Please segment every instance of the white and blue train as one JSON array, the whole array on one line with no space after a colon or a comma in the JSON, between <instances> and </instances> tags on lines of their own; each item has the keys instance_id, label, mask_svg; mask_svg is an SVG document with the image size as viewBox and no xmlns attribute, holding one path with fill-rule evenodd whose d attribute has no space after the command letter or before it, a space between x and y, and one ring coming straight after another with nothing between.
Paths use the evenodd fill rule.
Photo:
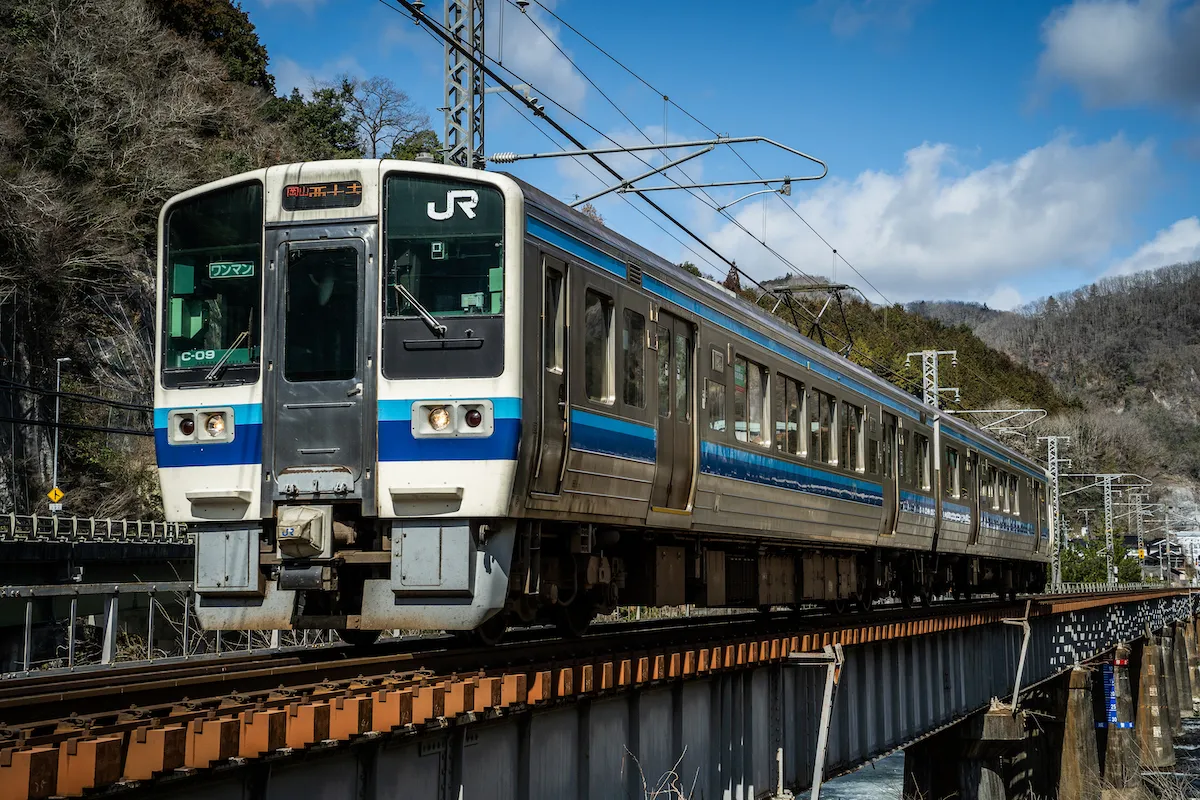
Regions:
<instances>
[{"instance_id":1,"label":"white and blue train","mask_svg":"<svg viewBox=\"0 0 1200 800\"><path fill-rule=\"evenodd\" d=\"M808 340L756 306L689 274L523 182L504 174L417 162L348 160L282 165L231 177L173 197L161 212L155 398L157 459L167 517L195 531L197 613L204 627L219 629L337 628L350 640L371 639L384 628L468 631L491 641L507 626L552 622L573 634L616 604L758 607L814 603L861 605L892 594L907 603L946 591L1011 593L1042 588L1049 559L1044 470L1029 459Z\"/></svg>"}]
</instances>

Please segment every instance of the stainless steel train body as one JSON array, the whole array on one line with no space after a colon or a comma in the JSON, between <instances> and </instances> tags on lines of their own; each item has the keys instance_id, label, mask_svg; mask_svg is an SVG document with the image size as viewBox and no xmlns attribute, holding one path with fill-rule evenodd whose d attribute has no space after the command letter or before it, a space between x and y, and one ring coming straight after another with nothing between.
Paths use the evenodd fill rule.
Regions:
<instances>
[{"instance_id":1,"label":"stainless steel train body","mask_svg":"<svg viewBox=\"0 0 1200 800\"><path fill-rule=\"evenodd\" d=\"M197 613L210 628L475 629L552 620L576 632L597 612L619 604L754 606L919 597L944 590L1009 592L1040 587L1048 558L1043 471L1034 462L809 341L752 304L671 264L524 183L505 175L417 162L354 160L285 165L236 176L179 195L161 215L155 428L166 516L195 530Z\"/></svg>"}]
</instances>

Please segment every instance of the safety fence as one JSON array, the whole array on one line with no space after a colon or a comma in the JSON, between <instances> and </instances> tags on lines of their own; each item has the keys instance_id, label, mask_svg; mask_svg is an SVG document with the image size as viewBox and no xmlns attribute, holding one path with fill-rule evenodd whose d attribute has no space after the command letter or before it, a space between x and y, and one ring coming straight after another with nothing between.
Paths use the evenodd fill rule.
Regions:
<instances>
[{"instance_id":1,"label":"safety fence","mask_svg":"<svg viewBox=\"0 0 1200 800\"><path fill-rule=\"evenodd\" d=\"M191 544L193 540L185 524L142 520L112 519L57 515L24 515L9 513L0 515L0 542L100 543L161 544Z\"/></svg>"}]
</instances>

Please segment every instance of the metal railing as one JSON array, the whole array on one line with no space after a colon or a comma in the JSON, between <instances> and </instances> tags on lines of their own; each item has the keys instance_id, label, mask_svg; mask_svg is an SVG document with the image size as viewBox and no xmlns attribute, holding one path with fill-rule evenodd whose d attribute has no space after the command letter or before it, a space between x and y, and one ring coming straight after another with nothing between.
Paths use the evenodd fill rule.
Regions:
<instances>
[{"instance_id":1,"label":"metal railing","mask_svg":"<svg viewBox=\"0 0 1200 800\"><path fill-rule=\"evenodd\" d=\"M193 540L185 524L139 520L109 519L54 515L23 515L9 513L0 515L0 542L107 543L160 544L191 544Z\"/></svg>"},{"instance_id":2,"label":"metal railing","mask_svg":"<svg viewBox=\"0 0 1200 800\"><path fill-rule=\"evenodd\" d=\"M1064 594L1113 593L1143 589L1160 588L1173 588L1170 584L1137 582L1131 583L1110 583L1097 582L1093 583L1062 583L1055 592Z\"/></svg>"},{"instance_id":3,"label":"metal railing","mask_svg":"<svg viewBox=\"0 0 1200 800\"><path fill-rule=\"evenodd\" d=\"M17 675L35 672L68 672L87 667L101 667L218 656L223 654L336 644L341 642L333 631L203 631L194 619L194 595L191 581L131 582L122 583L75 584L59 586L0 586L0 602L25 602L20 666L1 674ZM39 624L43 629L55 628L51 647L35 647L35 632L39 626L35 619L35 605L50 603L51 614ZM143 598L147 605L124 611L138 614L138 622L133 626L121 624L122 598ZM101 601L99 614L81 613L80 604L88 598ZM54 613L54 604L69 600L65 613ZM87 635L98 628L99 640ZM99 618L99 623L88 623L89 618Z\"/></svg>"}]
</instances>

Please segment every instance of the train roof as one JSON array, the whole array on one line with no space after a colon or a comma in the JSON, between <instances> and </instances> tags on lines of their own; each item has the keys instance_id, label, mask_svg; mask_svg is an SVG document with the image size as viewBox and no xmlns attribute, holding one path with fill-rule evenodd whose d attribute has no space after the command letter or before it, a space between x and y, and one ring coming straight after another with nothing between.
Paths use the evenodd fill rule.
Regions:
<instances>
[{"instance_id":1,"label":"train roof","mask_svg":"<svg viewBox=\"0 0 1200 800\"><path fill-rule=\"evenodd\" d=\"M503 172L522 188L527 203L571 226L581 229L596 239L650 267L700 295L705 303L728 312L736 313L745 321L753 322L766 334L788 344L809 358L865 384L916 415L929 413L930 409L917 398L867 369L832 351L820 346L780 319L716 283L695 276L619 233L596 221L520 178ZM943 429L981 450L1043 475L1044 467L1016 450L951 414L941 412L940 417Z\"/></svg>"}]
</instances>

